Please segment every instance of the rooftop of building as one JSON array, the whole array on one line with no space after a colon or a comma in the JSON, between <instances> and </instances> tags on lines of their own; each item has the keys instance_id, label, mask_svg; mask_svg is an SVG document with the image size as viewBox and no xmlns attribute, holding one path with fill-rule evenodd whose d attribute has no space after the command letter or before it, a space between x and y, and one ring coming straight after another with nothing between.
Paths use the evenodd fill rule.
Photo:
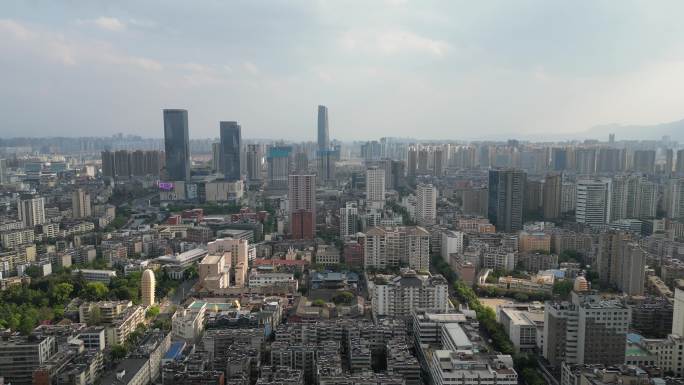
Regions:
<instances>
[{"instance_id":1,"label":"rooftop of building","mask_svg":"<svg viewBox=\"0 0 684 385\"><path fill-rule=\"evenodd\" d=\"M111 385L128 384L148 361L146 358L126 358L119 363L114 371L107 373L102 379L100 383L102 385Z\"/></svg>"},{"instance_id":2,"label":"rooftop of building","mask_svg":"<svg viewBox=\"0 0 684 385\"><path fill-rule=\"evenodd\" d=\"M208 254L201 260L200 264L215 264L219 263L219 262L223 256L224 255L212 254Z\"/></svg>"}]
</instances>

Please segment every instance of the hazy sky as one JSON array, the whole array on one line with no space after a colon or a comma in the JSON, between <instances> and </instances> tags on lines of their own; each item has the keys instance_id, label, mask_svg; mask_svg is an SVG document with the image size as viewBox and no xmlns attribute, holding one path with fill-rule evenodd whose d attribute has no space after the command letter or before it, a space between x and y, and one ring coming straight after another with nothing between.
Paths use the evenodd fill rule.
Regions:
<instances>
[{"instance_id":1,"label":"hazy sky","mask_svg":"<svg viewBox=\"0 0 684 385\"><path fill-rule=\"evenodd\" d=\"M347 0L341 1L121 0L3 0L0 6L0 136L109 135L119 132L162 137L162 108L187 108L189 113L191 137L216 137L219 120L238 120L242 125L244 138L315 139L316 106L323 103L329 107L331 138L363 139L393 136L445 139L462 139L583 133L595 124L648 124L684 119L684 1L457 1Z\"/></svg>"}]
</instances>

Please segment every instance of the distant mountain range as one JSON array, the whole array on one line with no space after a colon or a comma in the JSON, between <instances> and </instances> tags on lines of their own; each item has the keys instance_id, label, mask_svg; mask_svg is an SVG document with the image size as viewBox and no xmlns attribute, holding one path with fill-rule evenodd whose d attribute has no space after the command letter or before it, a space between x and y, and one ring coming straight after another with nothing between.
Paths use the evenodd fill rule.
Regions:
<instances>
[{"instance_id":1,"label":"distant mountain range","mask_svg":"<svg viewBox=\"0 0 684 385\"><path fill-rule=\"evenodd\" d=\"M665 136L670 136L671 140L684 142L684 119L676 121L651 125L628 125L612 124L595 126L586 132L586 135L598 139L605 140L610 133L615 133L617 140L658 140Z\"/></svg>"}]
</instances>

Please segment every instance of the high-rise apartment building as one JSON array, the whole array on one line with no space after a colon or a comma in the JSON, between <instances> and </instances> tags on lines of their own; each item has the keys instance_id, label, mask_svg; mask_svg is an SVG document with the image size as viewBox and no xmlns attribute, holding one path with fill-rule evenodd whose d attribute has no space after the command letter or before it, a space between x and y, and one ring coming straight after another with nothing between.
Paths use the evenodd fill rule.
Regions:
<instances>
[{"instance_id":1,"label":"high-rise apartment building","mask_svg":"<svg viewBox=\"0 0 684 385\"><path fill-rule=\"evenodd\" d=\"M644 179L641 179L639 185L638 198L636 201L635 218L644 219L648 219L655 218L657 214L658 203L659 199L659 185L653 182L648 181Z\"/></svg>"},{"instance_id":2,"label":"high-rise apartment building","mask_svg":"<svg viewBox=\"0 0 684 385\"><path fill-rule=\"evenodd\" d=\"M525 183L523 204L524 208L524 214L525 218L537 218L542 215L543 205L543 188L544 186L543 181L527 179Z\"/></svg>"},{"instance_id":3,"label":"high-rise apartment building","mask_svg":"<svg viewBox=\"0 0 684 385\"><path fill-rule=\"evenodd\" d=\"M405 161L395 160L391 160L391 183L390 187L396 190L402 188L406 185L406 165Z\"/></svg>"},{"instance_id":4,"label":"high-rise apartment building","mask_svg":"<svg viewBox=\"0 0 684 385\"><path fill-rule=\"evenodd\" d=\"M618 283L618 289L627 295L632 296L642 296L644 293L646 258L646 253L637 243L629 242L625 242L622 246L620 262L621 262L621 272Z\"/></svg>"},{"instance_id":5,"label":"high-rise apartment building","mask_svg":"<svg viewBox=\"0 0 684 385\"><path fill-rule=\"evenodd\" d=\"M101 152L101 164L102 174L104 177L108 177L112 178L116 176L115 162L114 157L114 152L106 150Z\"/></svg>"},{"instance_id":6,"label":"high-rise apartment building","mask_svg":"<svg viewBox=\"0 0 684 385\"><path fill-rule=\"evenodd\" d=\"M289 176L291 171L291 161L290 157L292 149L290 146L273 146L268 149L267 157L268 171L268 185L269 189L287 189Z\"/></svg>"},{"instance_id":7,"label":"high-rise apartment building","mask_svg":"<svg viewBox=\"0 0 684 385\"><path fill-rule=\"evenodd\" d=\"M665 162L663 166L663 172L667 175L671 175L674 170L674 150L670 148L664 150L665 156Z\"/></svg>"},{"instance_id":8,"label":"high-rise apartment building","mask_svg":"<svg viewBox=\"0 0 684 385\"><path fill-rule=\"evenodd\" d=\"M19 200L17 204L18 214L19 219L26 227L31 228L46 223L45 204L45 198L41 197L27 197L29 198Z\"/></svg>"},{"instance_id":9,"label":"high-rise apartment building","mask_svg":"<svg viewBox=\"0 0 684 385\"><path fill-rule=\"evenodd\" d=\"M8 183L7 164L7 160L5 159L0 159L0 185L7 183Z\"/></svg>"},{"instance_id":10,"label":"high-rise apartment building","mask_svg":"<svg viewBox=\"0 0 684 385\"><path fill-rule=\"evenodd\" d=\"M125 150L118 150L114 152L114 165L116 172L117 177L129 178L132 174L131 159L130 152Z\"/></svg>"},{"instance_id":11,"label":"high-rise apartment building","mask_svg":"<svg viewBox=\"0 0 684 385\"><path fill-rule=\"evenodd\" d=\"M424 228L417 226L408 226L386 227L373 227L366 232L366 237L364 247L364 266L381 269L408 265L410 269L419 270L429 270L429 249L430 235Z\"/></svg>"},{"instance_id":12,"label":"high-rise apartment building","mask_svg":"<svg viewBox=\"0 0 684 385\"><path fill-rule=\"evenodd\" d=\"M435 224L436 218L436 210L437 190L435 186L431 184L419 183L416 189L416 204L415 215L417 223L421 226L427 226Z\"/></svg>"},{"instance_id":13,"label":"high-rise apartment building","mask_svg":"<svg viewBox=\"0 0 684 385\"><path fill-rule=\"evenodd\" d=\"M667 217L674 219L680 219L684 218L684 178L679 178L675 179L668 180L664 198L664 205Z\"/></svg>"},{"instance_id":14,"label":"high-rise apartment building","mask_svg":"<svg viewBox=\"0 0 684 385\"><path fill-rule=\"evenodd\" d=\"M381 209L384 207L385 201L385 170L377 167L371 167L366 170L366 199L370 207Z\"/></svg>"},{"instance_id":15,"label":"high-rise apartment building","mask_svg":"<svg viewBox=\"0 0 684 385\"><path fill-rule=\"evenodd\" d=\"M149 175L158 176L163 163L162 156L159 151L149 151L135 150L137 151L128 152L129 161L128 162L128 170L131 176L144 176ZM118 172L119 176L121 176L122 172ZM121 155L126 157L125 152ZM121 152L117 151L117 155Z\"/></svg>"},{"instance_id":16,"label":"high-rise apartment building","mask_svg":"<svg viewBox=\"0 0 684 385\"><path fill-rule=\"evenodd\" d=\"M72 193L72 214L73 218L83 218L91 216L91 203L90 194L84 190L79 188Z\"/></svg>"},{"instance_id":17,"label":"high-rise apartment building","mask_svg":"<svg viewBox=\"0 0 684 385\"><path fill-rule=\"evenodd\" d=\"M212 143L212 171L215 173L220 173L222 169L221 162L221 143L219 142L217 143Z\"/></svg>"},{"instance_id":18,"label":"high-rise apartment building","mask_svg":"<svg viewBox=\"0 0 684 385\"><path fill-rule=\"evenodd\" d=\"M246 169L247 179L251 182L260 181L262 180L261 165L261 150L259 145L255 144L250 144L247 146L246 157Z\"/></svg>"},{"instance_id":19,"label":"high-rise apartment building","mask_svg":"<svg viewBox=\"0 0 684 385\"><path fill-rule=\"evenodd\" d=\"M318 150L326 150L330 149L329 137L328 108L322 105L318 105L318 109L317 134Z\"/></svg>"},{"instance_id":20,"label":"high-rise apartment building","mask_svg":"<svg viewBox=\"0 0 684 385\"><path fill-rule=\"evenodd\" d=\"M431 152L429 147L423 147L418 150L418 162L417 166L418 168L417 172L421 175L425 175L429 173L430 167L430 158Z\"/></svg>"},{"instance_id":21,"label":"high-rise apartment building","mask_svg":"<svg viewBox=\"0 0 684 385\"><path fill-rule=\"evenodd\" d=\"M464 214L481 216L486 218L488 214L488 190L485 188L473 188L469 189L463 190L462 195L462 210Z\"/></svg>"},{"instance_id":22,"label":"high-rise apartment building","mask_svg":"<svg viewBox=\"0 0 684 385\"><path fill-rule=\"evenodd\" d=\"M576 207L576 195L577 187L575 183L569 182L563 182L561 188L561 212L562 214L570 212L575 211Z\"/></svg>"},{"instance_id":23,"label":"high-rise apartment building","mask_svg":"<svg viewBox=\"0 0 684 385\"><path fill-rule=\"evenodd\" d=\"M597 165L597 172L602 173L614 173L624 171L626 167L626 149L621 149L604 147L599 149Z\"/></svg>"},{"instance_id":24,"label":"high-rise apartment building","mask_svg":"<svg viewBox=\"0 0 684 385\"><path fill-rule=\"evenodd\" d=\"M340 208L340 237L345 238L353 235L358 232L358 222L359 218L358 213L358 208L356 202L347 202L344 207Z\"/></svg>"},{"instance_id":25,"label":"high-rise apartment building","mask_svg":"<svg viewBox=\"0 0 684 385\"><path fill-rule=\"evenodd\" d=\"M542 206L543 218L547 220L551 220L560 218L561 214L562 186L562 175L547 175L544 181L542 197Z\"/></svg>"},{"instance_id":26,"label":"high-rise apartment building","mask_svg":"<svg viewBox=\"0 0 684 385\"><path fill-rule=\"evenodd\" d=\"M547 302L545 306L543 342L543 356L553 366L559 367L563 361L570 364L595 364L616 365L624 363L625 357L626 336L629 328L630 320L630 310L619 300L606 300L595 294L580 294L572 292L572 302Z\"/></svg>"},{"instance_id":27,"label":"high-rise apartment building","mask_svg":"<svg viewBox=\"0 0 684 385\"><path fill-rule=\"evenodd\" d=\"M558 171L562 171L567 170L570 162L569 159L569 153L571 150L567 148L552 148L551 153L551 158L552 166L553 170Z\"/></svg>"},{"instance_id":28,"label":"high-rise apartment building","mask_svg":"<svg viewBox=\"0 0 684 385\"><path fill-rule=\"evenodd\" d=\"M621 257L623 249L623 244L630 242L631 238L629 234L621 232L616 232L612 231L599 234L598 239L598 247L596 259L596 263L600 282L604 285L617 287L619 280L620 282L622 271L622 264Z\"/></svg>"},{"instance_id":29,"label":"high-rise apartment building","mask_svg":"<svg viewBox=\"0 0 684 385\"><path fill-rule=\"evenodd\" d=\"M309 164L309 160L307 155L306 152L301 151L297 151L294 156L294 160L295 170L299 172L305 172L308 170Z\"/></svg>"},{"instance_id":30,"label":"high-rise apartment building","mask_svg":"<svg viewBox=\"0 0 684 385\"><path fill-rule=\"evenodd\" d=\"M488 204L488 215L491 223L495 226L498 231L509 232L514 232L522 229L523 219L524 191L526 180L526 173L518 169L493 169L489 171Z\"/></svg>"},{"instance_id":31,"label":"high-rise apartment building","mask_svg":"<svg viewBox=\"0 0 684 385\"><path fill-rule=\"evenodd\" d=\"M411 146L408 150L407 159L407 176L414 179L417 174L418 162L418 151L415 146Z\"/></svg>"},{"instance_id":32,"label":"high-rise apartment building","mask_svg":"<svg viewBox=\"0 0 684 385\"><path fill-rule=\"evenodd\" d=\"M190 178L190 170L191 166L189 140L188 115L187 110L175 109L166 109L163 111L164 121L164 132L166 176L173 181L188 181Z\"/></svg>"},{"instance_id":33,"label":"high-rise apartment building","mask_svg":"<svg viewBox=\"0 0 684 385\"><path fill-rule=\"evenodd\" d=\"M633 170L638 172L649 173L655 173L655 168L656 150L635 150L633 156Z\"/></svg>"},{"instance_id":34,"label":"high-rise apartment building","mask_svg":"<svg viewBox=\"0 0 684 385\"><path fill-rule=\"evenodd\" d=\"M637 205L638 199L639 185L641 177L636 175L625 175L612 177L610 188L610 222L616 221L629 218L636 218Z\"/></svg>"},{"instance_id":35,"label":"high-rise apartment building","mask_svg":"<svg viewBox=\"0 0 684 385\"><path fill-rule=\"evenodd\" d=\"M577 182L576 193L576 222L592 226L598 226L607 224L611 218L610 214L611 204L611 179L582 179Z\"/></svg>"},{"instance_id":36,"label":"high-rise apartment building","mask_svg":"<svg viewBox=\"0 0 684 385\"><path fill-rule=\"evenodd\" d=\"M321 150L317 151L317 160L318 182L327 185L336 183L336 162L339 157L339 153L335 150L331 150Z\"/></svg>"},{"instance_id":37,"label":"high-rise apartment building","mask_svg":"<svg viewBox=\"0 0 684 385\"><path fill-rule=\"evenodd\" d=\"M445 155L444 151L442 147L436 147L433 153L434 157L433 170L433 175L439 177L444 175L444 171Z\"/></svg>"},{"instance_id":38,"label":"high-rise apartment building","mask_svg":"<svg viewBox=\"0 0 684 385\"><path fill-rule=\"evenodd\" d=\"M288 191L288 195L290 218L290 230L293 239L314 239L316 230L316 175L307 175L293 174L289 176Z\"/></svg>"},{"instance_id":39,"label":"high-rise apartment building","mask_svg":"<svg viewBox=\"0 0 684 385\"><path fill-rule=\"evenodd\" d=\"M242 148L241 127L236 121L222 121L220 124L220 164L225 180L233 182L241 179L241 152Z\"/></svg>"},{"instance_id":40,"label":"high-rise apartment building","mask_svg":"<svg viewBox=\"0 0 684 385\"><path fill-rule=\"evenodd\" d=\"M597 150L594 148L582 148L575 151L575 169L578 174L586 174L590 175L596 173L597 163Z\"/></svg>"},{"instance_id":41,"label":"high-rise apartment building","mask_svg":"<svg viewBox=\"0 0 684 385\"><path fill-rule=\"evenodd\" d=\"M408 317L416 309L421 309L430 312L446 313L449 307L448 290L448 283L445 278L440 275L433 276L418 274L413 271L406 271L385 284L379 283L369 283L369 289L373 313L379 316L396 317Z\"/></svg>"},{"instance_id":42,"label":"high-rise apartment building","mask_svg":"<svg viewBox=\"0 0 684 385\"><path fill-rule=\"evenodd\" d=\"M680 175L684 173L684 149L677 151L676 160L675 172Z\"/></svg>"}]
</instances>

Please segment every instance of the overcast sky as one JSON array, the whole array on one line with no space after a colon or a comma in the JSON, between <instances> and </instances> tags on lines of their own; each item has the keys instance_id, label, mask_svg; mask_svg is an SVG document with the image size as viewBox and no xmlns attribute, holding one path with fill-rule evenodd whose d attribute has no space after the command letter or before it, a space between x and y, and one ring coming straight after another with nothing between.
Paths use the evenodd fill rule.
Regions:
<instances>
[{"instance_id":1,"label":"overcast sky","mask_svg":"<svg viewBox=\"0 0 684 385\"><path fill-rule=\"evenodd\" d=\"M3 0L0 6L0 136L109 135L120 132L162 137L162 108L188 108L191 138L218 137L218 120L238 120L243 128L243 138L315 139L316 105L329 106L330 137L347 140L399 136L441 139L460 139L583 134L592 126L602 124L649 124L684 119L684 1L457 1L347 0L341 1L120 0Z\"/></svg>"}]
</instances>

